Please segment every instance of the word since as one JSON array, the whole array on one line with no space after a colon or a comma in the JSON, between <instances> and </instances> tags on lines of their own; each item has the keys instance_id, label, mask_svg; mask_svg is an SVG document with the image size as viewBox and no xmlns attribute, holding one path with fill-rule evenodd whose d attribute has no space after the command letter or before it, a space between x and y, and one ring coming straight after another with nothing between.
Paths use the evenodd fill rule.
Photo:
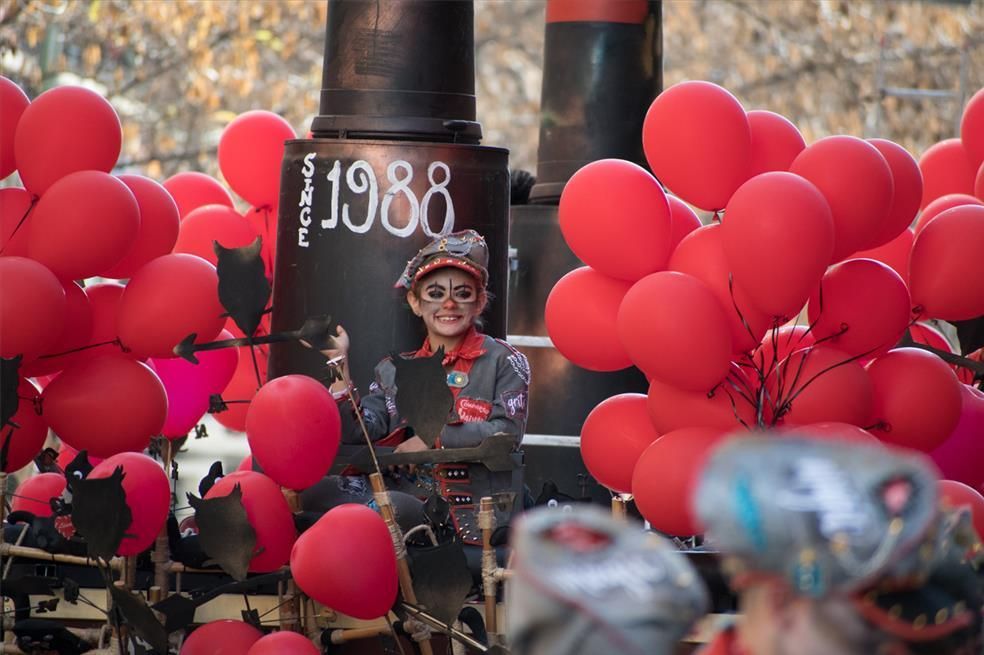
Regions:
<instances>
[{"instance_id":1,"label":"word since","mask_svg":"<svg viewBox=\"0 0 984 655\"><path fill-rule=\"evenodd\" d=\"M435 161L428 165L426 173L430 186L419 200L410 185L414 177L414 168L409 162L402 160L393 161L386 167L386 180L382 185L372 167L365 159L352 162L346 169L341 161L335 160L325 178L329 182L330 214L319 222L321 230L334 230L341 224L353 233L360 234L368 232L375 223L378 215L380 225L390 234L403 238L411 236L419 227L427 237L443 236L453 231L455 216L454 204L448 189L451 179L451 169L445 162ZM310 230L314 219L312 215L315 198L315 152L304 155L302 171L303 185L298 204L299 210L298 247L310 247ZM444 212L440 228L434 231L431 221L431 205L437 196L443 200ZM343 198L366 194L366 214L354 216L351 206ZM392 211L392 203L401 196L409 208L409 216L405 218L405 213ZM380 186L386 187L380 194Z\"/></svg>"}]
</instances>

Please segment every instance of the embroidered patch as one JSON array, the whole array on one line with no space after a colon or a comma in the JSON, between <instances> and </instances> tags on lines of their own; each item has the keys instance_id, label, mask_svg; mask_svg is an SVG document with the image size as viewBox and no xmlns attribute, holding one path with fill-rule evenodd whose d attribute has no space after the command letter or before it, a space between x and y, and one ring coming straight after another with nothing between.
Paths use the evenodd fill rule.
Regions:
<instances>
[{"instance_id":1,"label":"embroidered patch","mask_svg":"<svg viewBox=\"0 0 984 655\"><path fill-rule=\"evenodd\" d=\"M487 420L491 412L492 406L490 402L482 400L464 397L459 397L456 402L455 407L456 412L463 422L477 422Z\"/></svg>"},{"instance_id":2,"label":"embroidered patch","mask_svg":"<svg viewBox=\"0 0 984 655\"><path fill-rule=\"evenodd\" d=\"M396 407L395 398L387 394L385 397L385 405L390 416L396 416L398 412Z\"/></svg>"},{"instance_id":3,"label":"embroidered patch","mask_svg":"<svg viewBox=\"0 0 984 655\"><path fill-rule=\"evenodd\" d=\"M467 373L460 371L452 371L447 374L447 383L449 387L456 388L463 388L468 384L469 378Z\"/></svg>"},{"instance_id":4,"label":"embroidered patch","mask_svg":"<svg viewBox=\"0 0 984 655\"><path fill-rule=\"evenodd\" d=\"M531 373L529 364L525 355L517 351L515 351L507 357L507 358L513 369L526 385L529 385L531 380Z\"/></svg>"},{"instance_id":5,"label":"embroidered patch","mask_svg":"<svg viewBox=\"0 0 984 655\"><path fill-rule=\"evenodd\" d=\"M511 418L521 417L525 419L527 412L528 393L525 391L506 391L501 394L502 402L506 410L507 415Z\"/></svg>"}]
</instances>

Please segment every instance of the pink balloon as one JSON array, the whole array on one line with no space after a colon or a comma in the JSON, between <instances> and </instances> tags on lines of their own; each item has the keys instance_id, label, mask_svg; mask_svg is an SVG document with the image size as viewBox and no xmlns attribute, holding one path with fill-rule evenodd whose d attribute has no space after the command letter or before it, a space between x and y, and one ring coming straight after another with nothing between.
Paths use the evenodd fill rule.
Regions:
<instances>
[{"instance_id":1,"label":"pink balloon","mask_svg":"<svg viewBox=\"0 0 984 655\"><path fill-rule=\"evenodd\" d=\"M49 267L60 279L82 279L97 275L117 265L124 258L136 241L140 226L140 210L135 196L123 182L109 174L98 171L86 170L69 174L51 185L41 198L32 214L29 247L30 256Z\"/></svg>"},{"instance_id":2,"label":"pink balloon","mask_svg":"<svg viewBox=\"0 0 984 655\"><path fill-rule=\"evenodd\" d=\"M256 231L246 219L234 209L220 205L207 205L194 210L184 217L181 223L180 230L174 249L174 253L184 253L196 255L216 265L218 260L213 245L214 240L226 248L237 248L251 244L258 236Z\"/></svg>"},{"instance_id":3,"label":"pink balloon","mask_svg":"<svg viewBox=\"0 0 984 655\"><path fill-rule=\"evenodd\" d=\"M784 116L770 111L760 110L746 112L751 133L750 177L766 172L777 171L788 171L793 161L806 146L804 139L796 126Z\"/></svg>"},{"instance_id":4,"label":"pink balloon","mask_svg":"<svg viewBox=\"0 0 984 655\"><path fill-rule=\"evenodd\" d=\"M153 259L171 253L178 235L179 218L176 204L166 189L155 181L139 175L119 175L119 178L134 195L139 206L140 226L135 242L121 261L102 273L101 277L114 278L129 278L141 267Z\"/></svg>"},{"instance_id":5,"label":"pink balloon","mask_svg":"<svg viewBox=\"0 0 984 655\"><path fill-rule=\"evenodd\" d=\"M894 194L894 182L892 172L885 157L870 143L852 136L838 135L823 138L807 147L794 161L789 170L813 183L825 197L831 209L835 231L835 243L831 263L841 260L857 250L875 246L892 205Z\"/></svg>"},{"instance_id":6,"label":"pink balloon","mask_svg":"<svg viewBox=\"0 0 984 655\"><path fill-rule=\"evenodd\" d=\"M11 509L13 512L24 511L29 512L37 517L47 517L52 515L50 500L61 496L66 486L66 479L61 473L41 473L32 476L23 482L16 490Z\"/></svg>"},{"instance_id":7,"label":"pink balloon","mask_svg":"<svg viewBox=\"0 0 984 655\"><path fill-rule=\"evenodd\" d=\"M915 234L918 235L926 226L931 221L944 211L956 207L964 205L971 205L984 206L984 202L972 195L964 193L952 193L937 198L928 204L922 212L914 227Z\"/></svg>"},{"instance_id":8,"label":"pink balloon","mask_svg":"<svg viewBox=\"0 0 984 655\"><path fill-rule=\"evenodd\" d=\"M30 104L29 98L19 86L7 78L0 75L0 179L6 178L17 168L15 159L14 144L16 129L21 116Z\"/></svg>"},{"instance_id":9,"label":"pink balloon","mask_svg":"<svg viewBox=\"0 0 984 655\"><path fill-rule=\"evenodd\" d=\"M23 188L15 187L0 188L0 254L8 256L16 256L27 257L28 253L31 218L33 212L32 195Z\"/></svg>"},{"instance_id":10,"label":"pink balloon","mask_svg":"<svg viewBox=\"0 0 984 655\"><path fill-rule=\"evenodd\" d=\"M958 422L947 438L930 454L945 478L961 482L976 489L984 484L984 413L984 392L969 385L961 385L961 410Z\"/></svg>"},{"instance_id":11,"label":"pink balloon","mask_svg":"<svg viewBox=\"0 0 984 655\"><path fill-rule=\"evenodd\" d=\"M308 639L299 633L282 630L265 636L258 640L249 650L247 655L318 655L322 652Z\"/></svg>"},{"instance_id":12,"label":"pink balloon","mask_svg":"<svg viewBox=\"0 0 984 655\"><path fill-rule=\"evenodd\" d=\"M206 205L216 204L234 207L234 203L228 191L215 179L203 173L187 171L172 176L163 182L163 186L170 194L177 205L179 216L182 220L193 210Z\"/></svg>"},{"instance_id":13,"label":"pink balloon","mask_svg":"<svg viewBox=\"0 0 984 655\"><path fill-rule=\"evenodd\" d=\"M68 466L80 451L63 441L59 447L58 455L56 460L56 464L62 471L66 470ZM105 459L93 455L87 452L87 457L90 464L94 467Z\"/></svg>"},{"instance_id":14,"label":"pink balloon","mask_svg":"<svg viewBox=\"0 0 984 655\"><path fill-rule=\"evenodd\" d=\"M649 275L632 286L620 306L617 318L617 329L620 340L635 364L649 376L657 378L669 384L691 391L707 391L717 385L728 373L732 345L725 311L712 290L697 278L682 273L666 271ZM674 311L665 311L672 306Z\"/></svg>"},{"instance_id":15,"label":"pink balloon","mask_svg":"<svg viewBox=\"0 0 984 655\"><path fill-rule=\"evenodd\" d=\"M117 467L122 467L124 474L122 484L126 497L126 502L131 511L132 521L125 531L128 536L124 537L116 554L122 556L138 555L152 545L163 528L169 512L171 495L169 480L160 463L141 453L125 452L111 456L93 468L88 477L90 479L109 478Z\"/></svg>"},{"instance_id":16,"label":"pink balloon","mask_svg":"<svg viewBox=\"0 0 984 655\"><path fill-rule=\"evenodd\" d=\"M72 360L72 356L80 353L50 357L50 355L68 352L89 344L93 329L92 309L85 291L74 281L63 282L66 301L64 319L60 327L59 336L40 358L22 365L21 373L30 377L45 375L59 371Z\"/></svg>"},{"instance_id":17,"label":"pink balloon","mask_svg":"<svg viewBox=\"0 0 984 655\"><path fill-rule=\"evenodd\" d=\"M885 264L894 270L908 286L909 274L909 259L914 239L914 232L912 228L907 228L893 240L876 248L860 251L851 255L850 259L859 259L863 258L876 260Z\"/></svg>"},{"instance_id":18,"label":"pink balloon","mask_svg":"<svg viewBox=\"0 0 984 655\"><path fill-rule=\"evenodd\" d=\"M209 393L197 374L195 365L181 358L151 359L149 363L161 381L167 394L167 417L161 431L164 436L171 440L185 437L197 425L209 408Z\"/></svg>"},{"instance_id":19,"label":"pink balloon","mask_svg":"<svg viewBox=\"0 0 984 655\"><path fill-rule=\"evenodd\" d=\"M196 353L199 363L196 369L198 376L202 380L207 391L211 394L221 393L230 382L237 368L241 350L237 347L228 347L209 351L203 351ZM217 341L229 340L234 338L229 330L223 329L216 338Z\"/></svg>"},{"instance_id":20,"label":"pink balloon","mask_svg":"<svg viewBox=\"0 0 984 655\"><path fill-rule=\"evenodd\" d=\"M883 139L868 139L868 143L874 146L885 158L892 173L894 185L894 192L891 207L871 243L874 248L888 243L895 239L909 227L919 210L922 196L923 178L917 162L909 152L894 142Z\"/></svg>"},{"instance_id":21,"label":"pink balloon","mask_svg":"<svg viewBox=\"0 0 984 655\"><path fill-rule=\"evenodd\" d=\"M385 615L395 602L398 588L397 568L392 538L386 524L378 514L366 506L357 504L344 504L331 509L298 538L290 556L290 566L295 582L302 591L316 601L355 618L369 620ZM346 539L334 538L344 534Z\"/></svg>"},{"instance_id":22,"label":"pink balloon","mask_svg":"<svg viewBox=\"0 0 984 655\"><path fill-rule=\"evenodd\" d=\"M64 288L53 273L43 265L34 260L20 257L0 257L0 340L0 357L10 358L23 354L24 360L29 361L46 352L59 339L65 316L67 302Z\"/></svg>"},{"instance_id":23,"label":"pink balloon","mask_svg":"<svg viewBox=\"0 0 984 655\"><path fill-rule=\"evenodd\" d=\"M210 622L195 629L184 642L180 651L180 655L246 655L251 647L263 637L263 633L254 627L241 621L225 619Z\"/></svg>"},{"instance_id":24,"label":"pink balloon","mask_svg":"<svg viewBox=\"0 0 984 655\"><path fill-rule=\"evenodd\" d=\"M954 193L973 194L976 168L960 139L953 138L944 140L935 144L925 151L919 161L919 166L923 176L924 184L921 207L925 208L932 201L945 195Z\"/></svg>"},{"instance_id":25,"label":"pink balloon","mask_svg":"<svg viewBox=\"0 0 984 655\"><path fill-rule=\"evenodd\" d=\"M269 572L277 569L288 561L296 536L292 513L280 488L275 482L262 473L251 471L238 471L222 477L205 495L206 499L228 496L238 484L242 492L242 502L248 521L256 533L256 550L249 567L249 572Z\"/></svg>"},{"instance_id":26,"label":"pink balloon","mask_svg":"<svg viewBox=\"0 0 984 655\"><path fill-rule=\"evenodd\" d=\"M621 493L631 493L632 474L639 457L648 446L660 437L650 418L645 394L626 393L607 398L591 410L582 427L580 447L583 460L589 472L601 484L613 491Z\"/></svg>"},{"instance_id":27,"label":"pink balloon","mask_svg":"<svg viewBox=\"0 0 984 655\"><path fill-rule=\"evenodd\" d=\"M674 196L667 195L667 199L670 210L671 231L670 250L671 255L679 243L688 235L697 229L701 227L702 223L696 213L685 202Z\"/></svg>"},{"instance_id":28,"label":"pink balloon","mask_svg":"<svg viewBox=\"0 0 984 655\"><path fill-rule=\"evenodd\" d=\"M19 173L25 187L37 195L43 195L56 182L70 174L80 171L97 171L107 173L113 169L121 152L122 130L118 115L110 103L98 94L81 86L61 86L46 91L37 97L23 113L18 124L14 141L14 150Z\"/></svg>"},{"instance_id":29,"label":"pink balloon","mask_svg":"<svg viewBox=\"0 0 984 655\"><path fill-rule=\"evenodd\" d=\"M219 140L218 153L219 166L230 187L250 204L259 207L276 205L279 197L281 171L285 142L296 138L296 134L288 122L278 115L268 111L255 110L242 113L226 126Z\"/></svg>"},{"instance_id":30,"label":"pink balloon","mask_svg":"<svg viewBox=\"0 0 984 655\"><path fill-rule=\"evenodd\" d=\"M330 469L340 444L341 424L337 403L325 386L309 376L295 374L275 378L262 386L250 404L246 419L246 432L252 454L266 474L280 485L301 491L319 481Z\"/></svg>"},{"instance_id":31,"label":"pink balloon","mask_svg":"<svg viewBox=\"0 0 984 655\"><path fill-rule=\"evenodd\" d=\"M547 331L554 345L566 359L579 366L594 371L615 371L631 366L632 362L619 340L616 325L616 320L620 304L633 283L604 275L589 267L580 267L566 274L555 284L546 301L544 315Z\"/></svg>"}]
</instances>

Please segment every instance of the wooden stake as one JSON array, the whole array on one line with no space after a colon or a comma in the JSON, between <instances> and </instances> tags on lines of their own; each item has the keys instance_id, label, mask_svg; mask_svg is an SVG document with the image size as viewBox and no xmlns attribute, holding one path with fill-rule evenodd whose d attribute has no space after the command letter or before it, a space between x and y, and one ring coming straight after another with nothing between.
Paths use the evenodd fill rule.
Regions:
<instances>
[{"instance_id":1,"label":"wooden stake","mask_svg":"<svg viewBox=\"0 0 984 655\"><path fill-rule=\"evenodd\" d=\"M497 561L495 550L491 543L491 538L496 525L493 499L489 497L482 497L480 501L480 509L478 515L478 523L482 531L483 545L481 565L483 587L485 603L485 622L487 631L491 636L497 632L496 595L497 586L495 576Z\"/></svg>"}]
</instances>

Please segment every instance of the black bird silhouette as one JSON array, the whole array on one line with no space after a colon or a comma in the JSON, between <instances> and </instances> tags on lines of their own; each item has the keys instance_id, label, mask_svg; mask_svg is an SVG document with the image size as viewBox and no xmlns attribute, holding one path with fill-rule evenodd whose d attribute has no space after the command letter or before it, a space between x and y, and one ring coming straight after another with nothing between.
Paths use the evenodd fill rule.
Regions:
<instances>
[{"instance_id":1,"label":"black bird silhouette","mask_svg":"<svg viewBox=\"0 0 984 655\"><path fill-rule=\"evenodd\" d=\"M189 493L187 496L190 506L195 509L195 520L199 529L199 538L201 547L208 556L235 580L241 581L246 578L250 561L254 555L256 544L256 534L247 517L242 501L242 493L238 483L231 493L226 496L209 499L201 499Z\"/></svg>"},{"instance_id":2,"label":"black bird silhouette","mask_svg":"<svg viewBox=\"0 0 984 655\"><path fill-rule=\"evenodd\" d=\"M18 355L13 358L0 358L0 428L7 426L11 418L16 414L19 407L18 388L20 381L19 371L22 356Z\"/></svg>"},{"instance_id":3,"label":"black bird silhouette","mask_svg":"<svg viewBox=\"0 0 984 655\"><path fill-rule=\"evenodd\" d=\"M429 447L433 447L448 419L453 403L453 396L447 384L447 374L443 367L444 350L442 346L432 357L424 357L405 359L397 354L392 354L392 361L396 370L395 381L398 392L396 398L397 411Z\"/></svg>"},{"instance_id":4,"label":"black bird silhouette","mask_svg":"<svg viewBox=\"0 0 984 655\"><path fill-rule=\"evenodd\" d=\"M199 483L198 488L200 496L204 497L216 482L224 476L222 461L215 461L210 467L205 477L203 477Z\"/></svg>"},{"instance_id":5,"label":"black bird silhouette","mask_svg":"<svg viewBox=\"0 0 984 655\"><path fill-rule=\"evenodd\" d=\"M271 295L271 286L265 274L264 264L260 256L262 237L258 236L251 245L235 248L226 248L214 240L213 247L217 257L218 293L220 302L242 332L248 337L253 336L265 311Z\"/></svg>"},{"instance_id":6,"label":"black bird silhouette","mask_svg":"<svg viewBox=\"0 0 984 655\"><path fill-rule=\"evenodd\" d=\"M96 479L87 478L79 479L73 475L65 477L72 496L72 522L76 530L86 541L89 557L110 560L118 549L132 522L132 513L126 502L126 495L122 485L125 474L122 467L118 466L109 477Z\"/></svg>"}]
</instances>

